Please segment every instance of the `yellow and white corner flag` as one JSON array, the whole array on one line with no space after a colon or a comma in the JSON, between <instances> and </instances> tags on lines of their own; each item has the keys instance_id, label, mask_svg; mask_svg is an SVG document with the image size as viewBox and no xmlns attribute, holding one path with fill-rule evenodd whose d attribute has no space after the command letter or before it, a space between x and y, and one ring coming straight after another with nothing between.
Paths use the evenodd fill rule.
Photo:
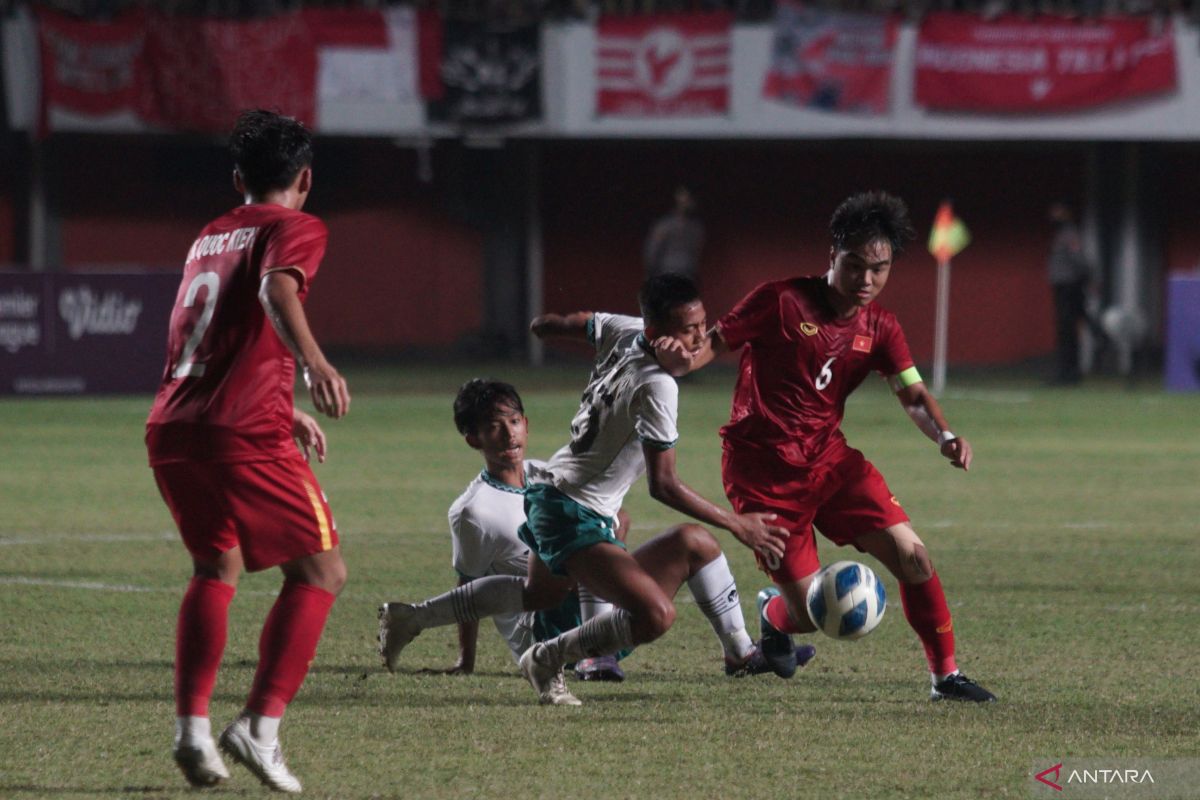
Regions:
<instances>
[{"instance_id":1,"label":"yellow and white corner flag","mask_svg":"<svg viewBox=\"0 0 1200 800\"><path fill-rule=\"evenodd\" d=\"M970 234L962 220L955 216L950 201L941 203L935 218L928 242L928 249L940 263L948 261L968 246L971 240Z\"/></svg>"}]
</instances>

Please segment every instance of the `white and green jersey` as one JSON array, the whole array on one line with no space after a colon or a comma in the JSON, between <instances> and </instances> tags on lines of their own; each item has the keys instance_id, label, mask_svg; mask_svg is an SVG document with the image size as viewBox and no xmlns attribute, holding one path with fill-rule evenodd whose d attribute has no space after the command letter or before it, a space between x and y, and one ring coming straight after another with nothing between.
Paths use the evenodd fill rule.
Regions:
<instances>
[{"instance_id":1,"label":"white and green jersey","mask_svg":"<svg viewBox=\"0 0 1200 800\"><path fill-rule=\"evenodd\" d=\"M663 449L674 447L678 437L677 426L678 388L675 380L658 365L643 333L644 325L640 318L596 312L588 324L588 337L597 350L594 369L571 427L572 441L552 456L543 475L530 476L535 480L547 482L577 502L602 515L615 517L629 488L645 471L643 444Z\"/></svg>"},{"instance_id":2,"label":"white and green jersey","mask_svg":"<svg viewBox=\"0 0 1200 800\"><path fill-rule=\"evenodd\" d=\"M473 579L493 575L526 576L529 548L518 537L516 529L527 520L524 509L524 490L509 486L492 478L485 468L466 488L450 507L448 514L452 544L452 566L462 578ZM494 615L494 624L517 658L533 643L530 621L521 613ZM525 460L526 482L533 472L544 466L544 462Z\"/></svg>"}]
</instances>

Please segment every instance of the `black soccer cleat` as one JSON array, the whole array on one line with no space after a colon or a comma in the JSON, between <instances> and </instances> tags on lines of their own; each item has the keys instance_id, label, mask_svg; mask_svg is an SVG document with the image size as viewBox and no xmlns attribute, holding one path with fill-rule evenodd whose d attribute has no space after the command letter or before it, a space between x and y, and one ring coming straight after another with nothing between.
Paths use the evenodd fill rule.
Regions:
<instances>
[{"instance_id":1,"label":"black soccer cleat","mask_svg":"<svg viewBox=\"0 0 1200 800\"><path fill-rule=\"evenodd\" d=\"M779 594L779 590L773 586L759 591L757 598L757 606L760 625L761 638L757 644L760 651L773 672L780 678L792 678L797 668L798 662L796 648L790 635L775 628L766 618L765 608L770 599Z\"/></svg>"},{"instance_id":2,"label":"black soccer cleat","mask_svg":"<svg viewBox=\"0 0 1200 800\"><path fill-rule=\"evenodd\" d=\"M762 653L761 642L756 643L755 648L744 662L738 663L725 660L725 675L732 677L743 677L776 671ZM795 647L795 654L797 667L804 667L815 655L815 648L811 645L806 644Z\"/></svg>"},{"instance_id":3,"label":"black soccer cleat","mask_svg":"<svg viewBox=\"0 0 1200 800\"><path fill-rule=\"evenodd\" d=\"M933 685L930 697L931 701L950 700L981 703L995 702L997 698L987 690L958 671Z\"/></svg>"}]
</instances>

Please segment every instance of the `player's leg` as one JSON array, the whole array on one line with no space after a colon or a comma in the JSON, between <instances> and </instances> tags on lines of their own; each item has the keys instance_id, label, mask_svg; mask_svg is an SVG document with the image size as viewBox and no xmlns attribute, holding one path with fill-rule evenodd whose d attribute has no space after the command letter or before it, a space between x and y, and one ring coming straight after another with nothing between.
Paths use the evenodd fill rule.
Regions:
<instances>
[{"instance_id":1,"label":"player's leg","mask_svg":"<svg viewBox=\"0 0 1200 800\"><path fill-rule=\"evenodd\" d=\"M673 597L682 584L686 582L698 606L709 622L721 643L727 668L732 666L736 672L744 667L755 651L755 646L746 630L736 583L718 542L707 530L696 524L687 523L673 527L639 547L632 555L645 571L652 576L667 595Z\"/></svg>"},{"instance_id":2,"label":"player's leg","mask_svg":"<svg viewBox=\"0 0 1200 800\"><path fill-rule=\"evenodd\" d=\"M672 626L675 616L674 604L652 576L648 574L630 554L613 542L603 541L578 548L562 559L565 571L579 584L612 602L616 608L554 638L535 644L521 657L521 669L538 693L542 704L576 705L580 702L560 684L563 664L629 649L657 639Z\"/></svg>"},{"instance_id":3,"label":"player's leg","mask_svg":"<svg viewBox=\"0 0 1200 800\"><path fill-rule=\"evenodd\" d=\"M575 664L575 674L581 680L619 682L624 680L625 675L619 663L618 653L590 658L585 658ZM613 605L584 586L580 586L576 588L579 604L579 617L581 623L614 610ZM615 536L622 543L626 543L631 521L630 515L622 509L618 511Z\"/></svg>"},{"instance_id":4,"label":"player's leg","mask_svg":"<svg viewBox=\"0 0 1200 800\"><path fill-rule=\"evenodd\" d=\"M379 653L388 671L395 671L401 651L425 629L469 622L501 614L548 609L560 605L572 587L571 581L551 574L536 556L530 554L527 576L493 575L462 582L450 591L414 604L395 601L383 604L379 610Z\"/></svg>"},{"instance_id":5,"label":"player's leg","mask_svg":"<svg viewBox=\"0 0 1200 800\"><path fill-rule=\"evenodd\" d=\"M173 756L188 782L196 786L210 786L230 776L212 738L209 703L227 639L228 612L243 565L235 531L210 480L204 464L178 463L154 467L155 480L193 559L193 574L181 602L177 620L174 683L176 710Z\"/></svg>"},{"instance_id":6,"label":"player's leg","mask_svg":"<svg viewBox=\"0 0 1200 800\"><path fill-rule=\"evenodd\" d=\"M301 784L284 764L278 734L283 713L305 680L334 601L347 579L330 508L308 464L298 457L281 461L226 465L227 499L239 524L239 537L247 569L254 571L279 566L284 577L282 588L264 623L259 641L259 662L243 713L221 734L221 747L274 790L298 792Z\"/></svg>"},{"instance_id":7,"label":"player's leg","mask_svg":"<svg viewBox=\"0 0 1200 800\"><path fill-rule=\"evenodd\" d=\"M929 664L932 685L931 698L935 700L952 699L984 702L996 700L994 695L963 676L955 662L955 642L952 619L941 582L923 543L909 523L900 523L859 537L854 541L858 547L878 559L899 582L902 605L906 619L921 641Z\"/></svg>"}]
</instances>

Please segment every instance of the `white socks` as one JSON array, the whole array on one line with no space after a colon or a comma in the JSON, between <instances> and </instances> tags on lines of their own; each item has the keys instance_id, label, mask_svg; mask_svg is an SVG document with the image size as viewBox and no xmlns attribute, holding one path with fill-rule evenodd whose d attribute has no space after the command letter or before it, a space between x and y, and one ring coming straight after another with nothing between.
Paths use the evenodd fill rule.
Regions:
<instances>
[{"instance_id":1,"label":"white socks","mask_svg":"<svg viewBox=\"0 0 1200 800\"><path fill-rule=\"evenodd\" d=\"M472 621L506 612L520 613L523 609L523 595L524 579L516 576L503 576L497 575L477 579L414 606L416 620L422 629Z\"/></svg>"},{"instance_id":2,"label":"white socks","mask_svg":"<svg viewBox=\"0 0 1200 800\"><path fill-rule=\"evenodd\" d=\"M735 581L723 553L699 570L686 582L697 604L709 621L721 642L726 658L740 663L753 651L753 642L745 628L745 622Z\"/></svg>"},{"instance_id":3,"label":"white socks","mask_svg":"<svg viewBox=\"0 0 1200 800\"><path fill-rule=\"evenodd\" d=\"M254 712L244 711L244 715L250 720L250 729L252 737L262 744L270 744L277 741L279 728L282 718L265 716Z\"/></svg>"},{"instance_id":4,"label":"white socks","mask_svg":"<svg viewBox=\"0 0 1200 800\"><path fill-rule=\"evenodd\" d=\"M591 619L613 610L614 606L610 603L595 595L581 584L576 588L579 600L581 621L586 622Z\"/></svg>"},{"instance_id":5,"label":"white socks","mask_svg":"<svg viewBox=\"0 0 1200 800\"><path fill-rule=\"evenodd\" d=\"M593 658L632 648L634 644L631 629L631 617L627 611L616 609L589 620L580 626L544 643L550 656L558 666L586 658Z\"/></svg>"},{"instance_id":6,"label":"white socks","mask_svg":"<svg viewBox=\"0 0 1200 800\"><path fill-rule=\"evenodd\" d=\"M212 739L210 718L206 716L177 716L175 722L175 744L182 742L192 743Z\"/></svg>"}]
</instances>

